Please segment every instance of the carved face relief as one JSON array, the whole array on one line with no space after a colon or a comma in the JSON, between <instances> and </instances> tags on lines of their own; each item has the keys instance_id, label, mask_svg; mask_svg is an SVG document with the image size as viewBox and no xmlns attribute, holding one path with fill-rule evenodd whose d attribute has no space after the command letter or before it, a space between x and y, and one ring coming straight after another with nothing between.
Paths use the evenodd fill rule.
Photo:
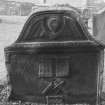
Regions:
<instances>
[{"instance_id":1,"label":"carved face relief","mask_svg":"<svg viewBox=\"0 0 105 105\"><path fill-rule=\"evenodd\" d=\"M60 16L51 16L53 17L49 17L47 21L47 26L49 30L52 34L55 34L59 32L60 31L63 24L62 23L63 20L62 19Z\"/></svg>"},{"instance_id":2,"label":"carved face relief","mask_svg":"<svg viewBox=\"0 0 105 105\"><path fill-rule=\"evenodd\" d=\"M49 30L54 33L56 33L57 30L59 26L58 19L57 17L53 17L49 19L48 20L48 24L47 22Z\"/></svg>"}]
</instances>

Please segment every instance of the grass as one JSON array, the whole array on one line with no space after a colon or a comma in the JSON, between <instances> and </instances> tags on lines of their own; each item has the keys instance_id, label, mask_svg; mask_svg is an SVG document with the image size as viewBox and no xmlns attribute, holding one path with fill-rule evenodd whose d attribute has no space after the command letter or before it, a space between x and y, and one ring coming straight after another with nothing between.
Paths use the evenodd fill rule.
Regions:
<instances>
[{"instance_id":1,"label":"grass","mask_svg":"<svg viewBox=\"0 0 105 105\"><path fill-rule=\"evenodd\" d=\"M6 85L0 85L0 105L39 105L35 103L25 102L18 101L16 102L8 102L8 98L10 94L11 89L8 85L4 84Z\"/></svg>"}]
</instances>

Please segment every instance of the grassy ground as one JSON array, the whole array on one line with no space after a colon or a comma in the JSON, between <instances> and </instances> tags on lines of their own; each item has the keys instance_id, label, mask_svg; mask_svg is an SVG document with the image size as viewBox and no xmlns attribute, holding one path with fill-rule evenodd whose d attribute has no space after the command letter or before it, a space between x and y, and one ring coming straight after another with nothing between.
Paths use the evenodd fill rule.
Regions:
<instances>
[{"instance_id":1,"label":"grassy ground","mask_svg":"<svg viewBox=\"0 0 105 105\"><path fill-rule=\"evenodd\" d=\"M7 85L0 85L0 105L37 105L39 104L28 102L23 102L19 101L13 102L8 102L8 98L10 94L11 88Z\"/></svg>"}]
</instances>

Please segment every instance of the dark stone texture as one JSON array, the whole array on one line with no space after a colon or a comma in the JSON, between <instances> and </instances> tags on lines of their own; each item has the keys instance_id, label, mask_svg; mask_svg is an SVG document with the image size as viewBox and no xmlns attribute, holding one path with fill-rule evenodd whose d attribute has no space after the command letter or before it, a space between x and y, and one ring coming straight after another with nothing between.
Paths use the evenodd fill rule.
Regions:
<instances>
[{"instance_id":1,"label":"dark stone texture","mask_svg":"<svg viewBox=\"0 0 105 105\"><path fill-rule=\"evenodd\" d=\"M103 64L103 57L104 45L94 39L88 32L80 18L78 21L79 16L77 17L73 11L57 10L58 11L52 10L48 11L45 11L32 14L29 18L24 26L22 31L17 41L10 46L5 48L6 60L7 69L9 77L9 82L11 85L12 89L11 94L9 98L9 100L16 100L29 101L41 103L47 103L46 97L49 96L60 96L64 98L65 103L84 103L95 104L100 102L100 95L101 87ZM39 76L40 65L41 59L49 59L49 60L51 64L52 71L50 72L54 75L48 76ZM61 76L57 75L57 64L61 66L63 64L65 67L64 71L65 73L68 68L68 72ZM66 59L68 67L66 67L64 61L60 58ZM59 72L64 67L61 68L58 66L58 68L60 68Z\"/></svg>"}]
</instances>

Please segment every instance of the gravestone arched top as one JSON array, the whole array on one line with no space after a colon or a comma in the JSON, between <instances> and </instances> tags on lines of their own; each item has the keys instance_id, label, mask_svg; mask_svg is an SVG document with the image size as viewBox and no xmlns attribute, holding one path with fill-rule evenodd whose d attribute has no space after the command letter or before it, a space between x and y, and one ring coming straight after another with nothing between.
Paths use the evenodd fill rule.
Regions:
<instances>
[{"instance_id":1,"label":"gravestone arched top","mask_svg":"<svg viewBox=\"0 0 105 105\"><path fill-rule=\"evenodd\" d=\"M98 41L92 36L90 34L88 31L88 30L79 13L73 10L57 9L59 10L52 9L54 10L48 10L36 12L33 12L27 20L18 38L15 42L15 43L11 45L11 47L15 47L19 46L24 47L31 47L56 46L68 46L75 47L73 46L80 47L88 47L90 46L104 48L104 45ZM10 49L10 46L9 47Z\"/></svg>"}]
</instances>

